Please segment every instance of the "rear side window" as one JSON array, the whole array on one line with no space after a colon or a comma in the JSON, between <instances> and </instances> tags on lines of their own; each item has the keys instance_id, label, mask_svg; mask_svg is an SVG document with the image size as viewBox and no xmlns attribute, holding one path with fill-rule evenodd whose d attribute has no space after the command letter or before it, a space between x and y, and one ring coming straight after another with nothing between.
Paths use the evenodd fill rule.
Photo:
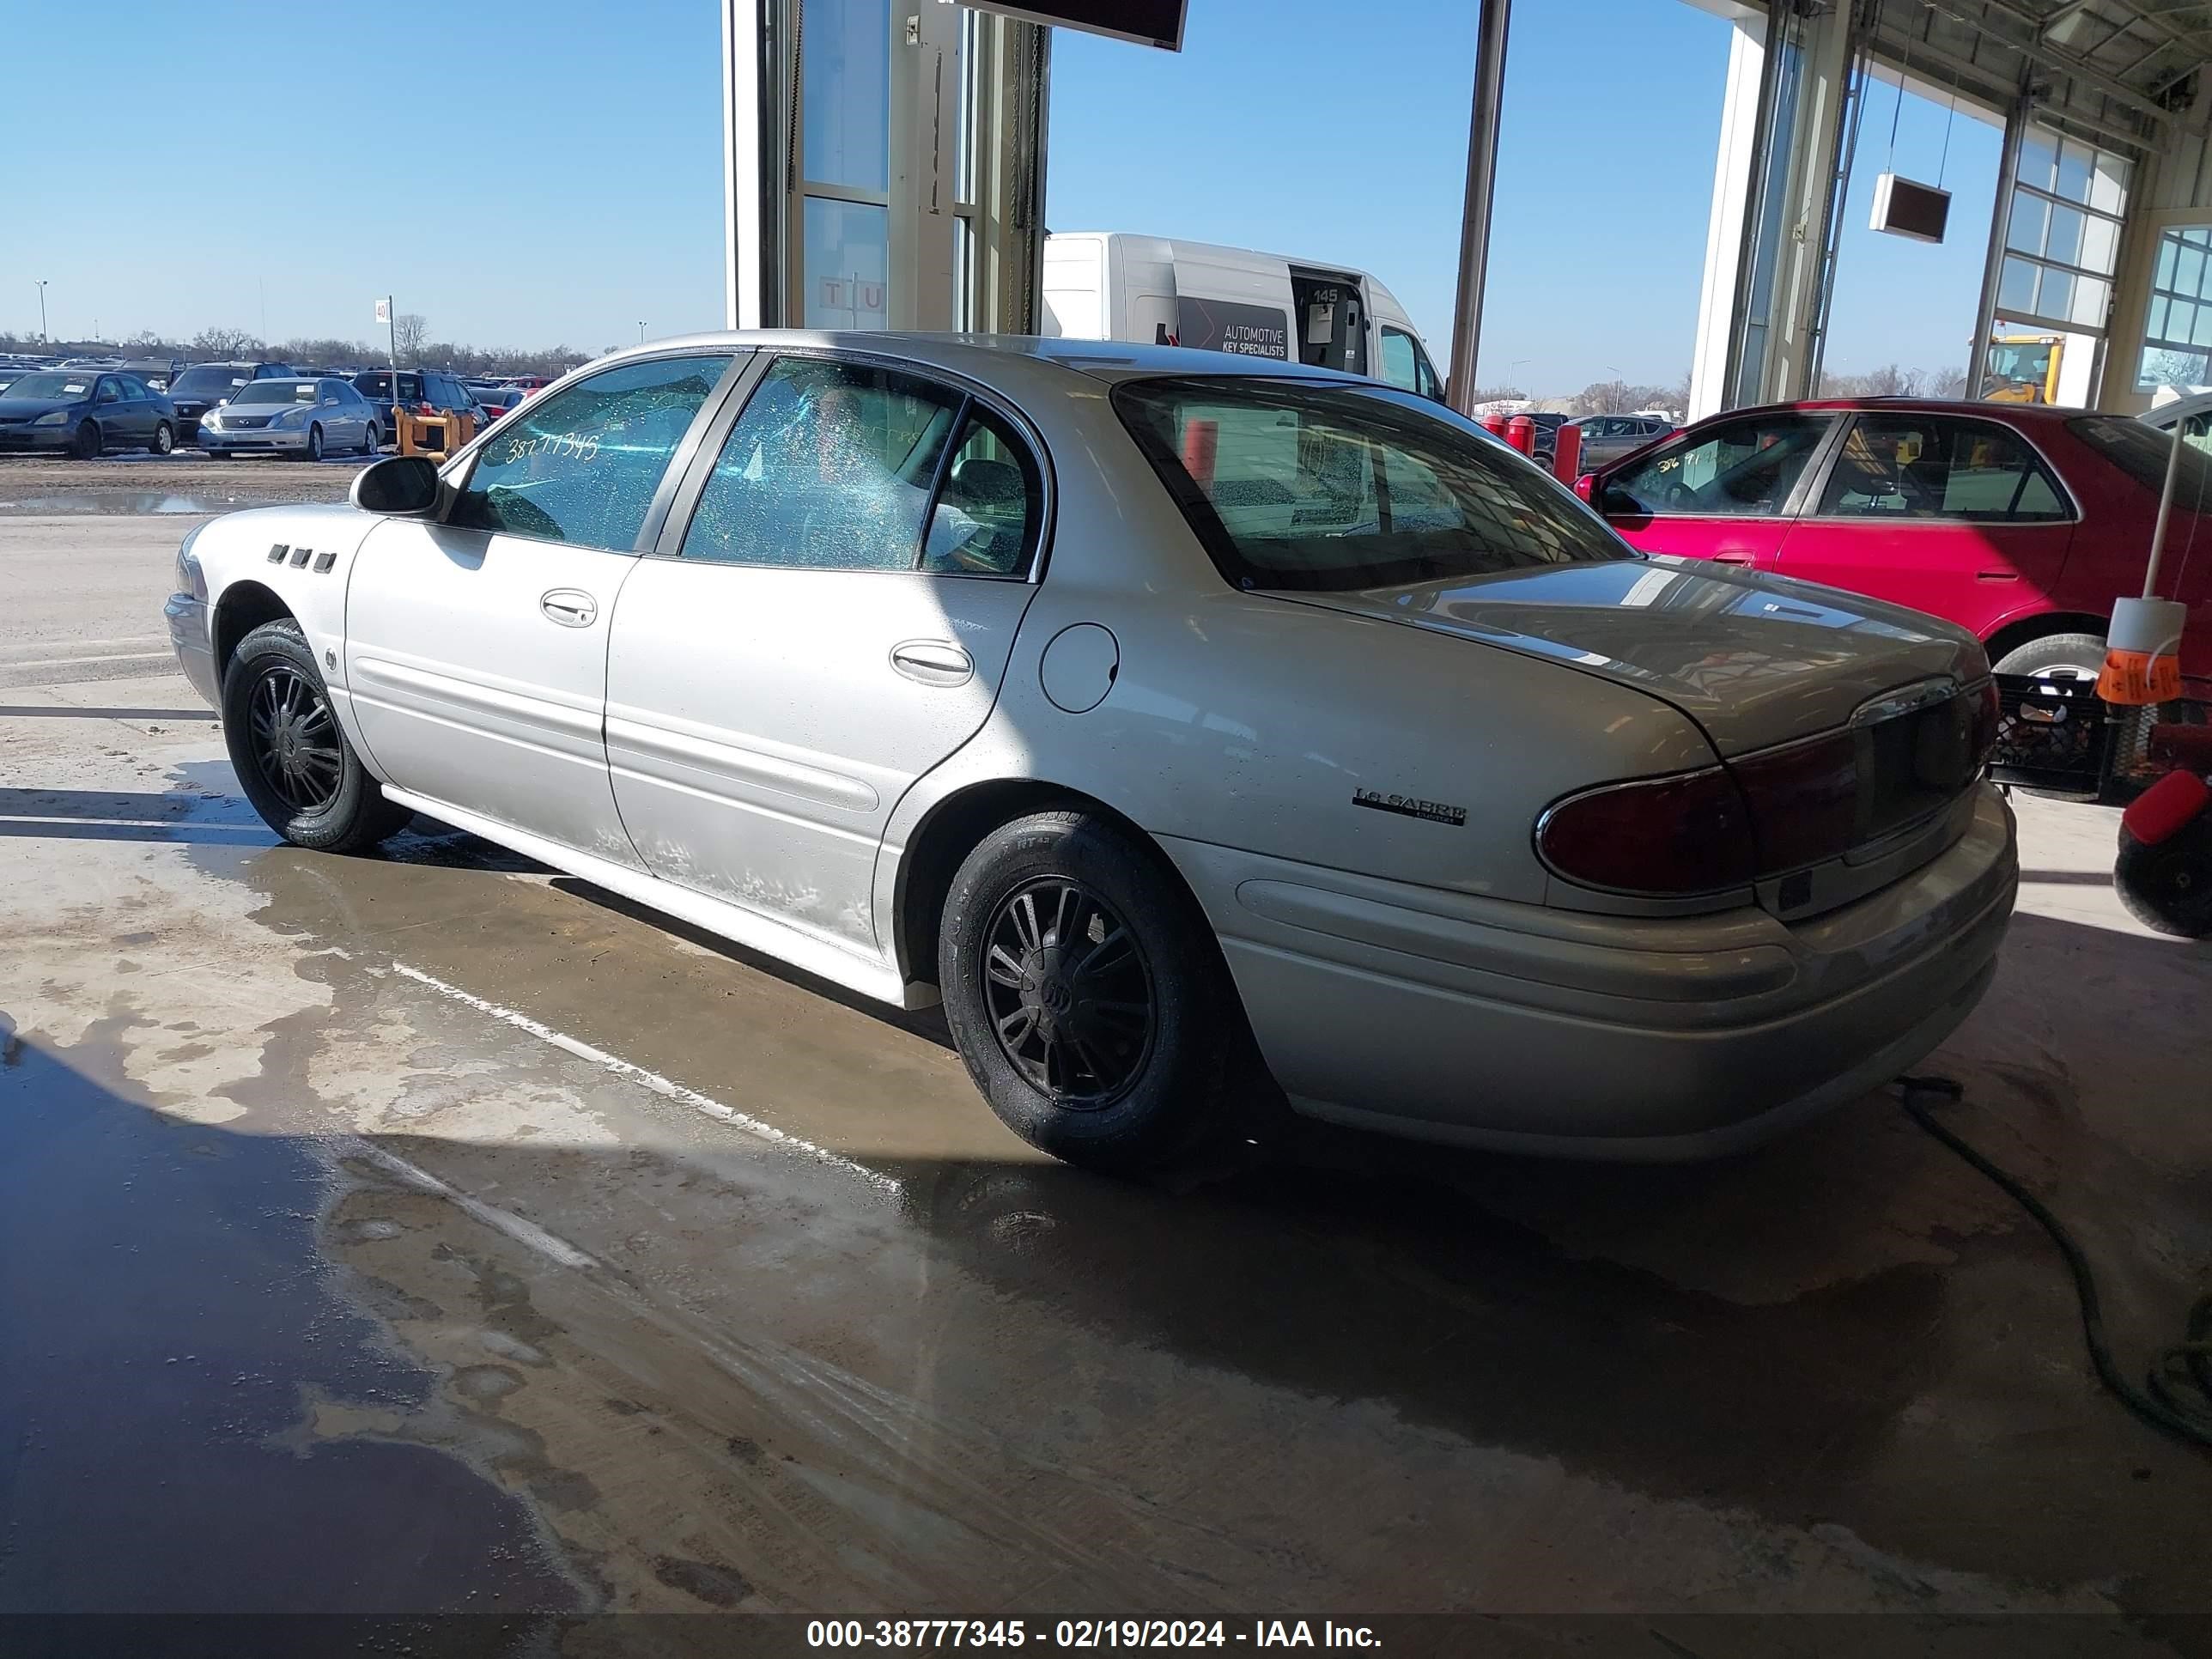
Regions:
<instances>
[{"instance_id":1,"label":"rear side window","mask_svg":"<svg viewBox=\"0 0 2212 1659\"><path fill-rule=\"evenodd\" d=\"M1860 416L1843 441L1820 505L1820 516L1887 520L1949 520L1978 522L2051 522L2070 516L2060 489L2023 440L2008 428L1992 422L1900 414Z\"/></svg>"},{"instance_id":2,"label":"rear side window","mask_svg":"<svg viewBox=\"0 0 2212 1659\"><path fill-rule=\"evenodd\" d=\"M2170 433L2162 432L2141 421L2108 416L2083 416L2067 422L2067 431L2150 491L2160 492L2172 442ZM2207 434L2207 416L2187 416L2176 481L2176 506L2194 514L2212 510L2212 459L2200 446Z\"/></svg>"},{"instance_id":3,"label":"rear side window","mask_svg":"<svg viewBox=\"0 0 2212 1659\"><path fill-rule=\"evenodd\" d=\"M1128 381L1114 391L1114 406L1228 580L1242 587L1330 591L1482 576L1531 566L1638 556L1545 477L1470 425L1383 392L1290 380L1209 378Z\"/></svg>"},{"instance_id":4,"label":"rear side window","mask_svg":"<svg viewBox=\"0 0 2212 1659\"><path fill-rule=\"evenodd\" d=\"M941 574L1012 574L1023 567L1034 509L1036 471L1024 448L998 420L951 388L875 365L787 357L775 362L755 391L709 476L680 551L685 559L823 570L934 571Z\"/></svg>"},{"instance_id":5,"label":"rear side window","mask_svg":"<svg viewBox=\"0 0 2212 1659\"><path fill-rule=\"evenodd\" d=\"M656 490L692 422L731 364L729 356L647 360L605 370L549 398L497 434L479 454L448 522L463 527L623 552L634 550Z\"/></svg>"}]
</instances>

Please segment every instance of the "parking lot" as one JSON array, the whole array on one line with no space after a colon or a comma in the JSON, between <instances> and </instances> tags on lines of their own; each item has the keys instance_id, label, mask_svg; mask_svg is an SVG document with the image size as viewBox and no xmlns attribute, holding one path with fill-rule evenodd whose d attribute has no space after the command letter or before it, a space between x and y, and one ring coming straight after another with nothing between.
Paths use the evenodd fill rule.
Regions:
<instances>
[{"instance_id":1,"label":"parking lot","mask_svg":"<svg viewBox=\"0 0 2212 1659\"><path fill-rule=\"evenodd\" d=\"M1028 1611L1638 1613L1917 1613L1971 1640L1980 1613L2082 1614L2008 1629L2005 1652L2184 1651L2205 1562L2202 1459L2130 1419L2088 1371L2071 1286L2045 1237L1878 1093L1753 1155L1689 1169L1608 1168L1440 1152L1315 1128L1175 1188L1100 1180L1042 1160L984 1109L933 1014L896 1017L427 821L377 857L327 857L280 845L238 794L215 719L173 671L160 617L186 510L342 494L349 470L178 459L72 465L82 510L53 513L40 463L0 463L0 822L9 878L0 888L0 1209L15 1498L0 1592L106 1609ZM1990 1000L1929 1065L1966 1085L1955 1123L2068 1217L2098 1262L2125 1370L2172 1338L2206 1249L2212 1142L2197 1031L2212 957L2133 927L2112 896L2109 811L2021 798L2022 897Z\"/></svg>"}]
</instances>

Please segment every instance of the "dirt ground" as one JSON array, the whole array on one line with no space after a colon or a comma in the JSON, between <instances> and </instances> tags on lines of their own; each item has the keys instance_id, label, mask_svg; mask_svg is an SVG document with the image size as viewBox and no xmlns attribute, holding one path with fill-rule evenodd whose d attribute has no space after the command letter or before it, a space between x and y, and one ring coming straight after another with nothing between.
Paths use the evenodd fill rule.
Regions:
<instances>
[{"instance_id":1,"label":"dirt ground","mask_svg":"<svg viewBox=\"0 0 2212 1659\"><path fill-rule=\"evenodd\" d=\"M356 458L338 458L309 465L272 456L217 462L191 450L164 457L142 453L89 461L36 455L0 456L0 514L155 514L217 513L244 506L296 502L343 501L362 463Z\"/></svg>"}]
</instances>

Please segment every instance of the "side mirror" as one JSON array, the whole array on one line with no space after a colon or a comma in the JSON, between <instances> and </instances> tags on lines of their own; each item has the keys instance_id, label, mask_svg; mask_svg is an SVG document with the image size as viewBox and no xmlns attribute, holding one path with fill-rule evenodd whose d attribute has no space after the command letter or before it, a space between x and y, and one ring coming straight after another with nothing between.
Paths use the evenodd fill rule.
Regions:
<instances>
[{"instance_id":1,"label":"side mirror","mask_svg":"<svg viewBox=\"0 0 2212 1659\"><path fill-rule=\"evenodd\" d=\"M437 506L440 482L437 466L422 456L394 456L374 462L356 476L349 490L351 504L362 511L392 515L411 515L427 513Z\"/></svg>"},{"instance_id":2,"label":"side mirror","mask_svg":"<svg viewBox=\"0 0 2212 1659\"><path fill-rule=\"evenodd\" d=\"M1598 478L1595 473L1583 473L1577 478L1574 486L1575 492L1578 498L1587 504L1596 505Z\"/></svg>"}]
</instances>

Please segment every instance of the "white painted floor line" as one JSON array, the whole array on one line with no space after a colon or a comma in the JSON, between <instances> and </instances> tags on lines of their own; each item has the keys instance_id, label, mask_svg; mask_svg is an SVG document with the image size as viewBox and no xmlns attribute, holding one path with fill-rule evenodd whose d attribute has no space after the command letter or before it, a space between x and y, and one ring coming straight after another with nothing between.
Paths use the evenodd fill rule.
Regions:
<instances>
[{"instance_id":1,"label":"white painted floor line","mask_svg":"<svg viewBox=\"0 0 2212 1659\"><path fill-rule=\"evenodd\" d=\"M106 654L32 659L11 659L0 661L0 668L8 670L69 666L88 664L149 660L172 658L173 652L165 650L135 653Z\"/></svg>"},{"instance_id":2,"label":"white painted floor line","mask_svg":"<svg viewBox=\"0 0 2212 1659\"><path fill-rule=\"evenodd\" d=\"M165 635L153 634L72 640L65 641L70 647L80 650L118 646L154 645L165 643ZM5 661L5 653L10 649L37 648L52 648L46 641L40 641L34 644L27 642L11 647L0 647L0 661Z\"/></svg>"},{"instance_id":3,"label":"white painted floor line","mask_svg":"<svg viewBox=\"0 0 2212 1659\"><path fill-rule=\"evenodd\" d=\"M557 1030L523 1013L483 999L406 963L394 960L393 971L475 1010L507 1024L571 1054L619 1075L669 1099L685 1104L719 1121L734 1125L782 1147L848 1172L884 1190L896 1192L900 1186L894 1178L732 1108L676 1082Z\"/></svg>"},{"instance_id":4,"label":"white painted floor line","mask_svg":"<svg viewBox=\"0 0 2212 1659\"><path fill-rule=\"evenodd\" d=\"M596 1259L527 1219L462 1192L408 1161L368 1141L351 1138L338 1144L341 1150L377 1164L415 1188L447 1200L475 1219L502 1233L558 1265L576 1269L592 1269L600 1267Z\"/></svg>"}]
</instances>

